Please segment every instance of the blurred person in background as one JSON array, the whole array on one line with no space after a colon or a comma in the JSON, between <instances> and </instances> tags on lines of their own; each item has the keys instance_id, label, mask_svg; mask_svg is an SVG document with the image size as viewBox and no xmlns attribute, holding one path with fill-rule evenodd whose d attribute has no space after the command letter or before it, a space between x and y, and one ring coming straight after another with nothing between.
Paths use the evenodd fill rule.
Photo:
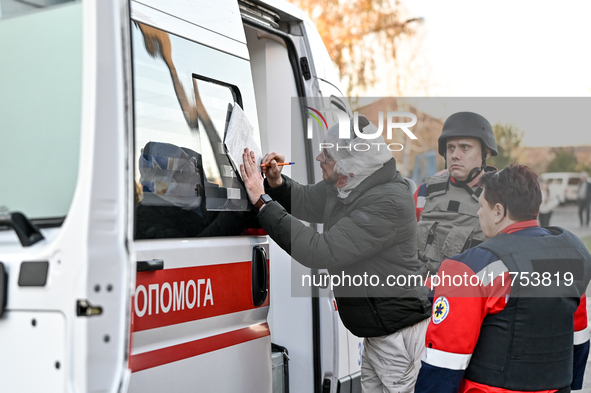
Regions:
<instances>
[{"instance_id":1,"label":"blurred person in background","mask_svg":"<svg viewBox=\"0 0 591 393\"><path fill-rule=\"evenodd\" d=\"M459 112L448 117L443 126L442 133L438 141L439 154L445 158L449 172L431 177L418 187L414 195L417 221L417 244L420 257L427 265L429 275L435 274L443 260L475 246L485 240L477 218L478 199L482 190L477 183L483 173L496 169L486 166L486 158L497 155L497 146L493 130L489 122L483 116L470 112Z\"/></svg>"},{"instance_id":2,"label":"blurred person in background","mask_svg":"<svg viewBox=\"0 0 591 393\"><path fill-rule=\"evenodd\" d=\"M580 222L580 226L589 226L590 216L591 194L591 183L588 182L588 174L585 172L581 172L580 177L577 193L578 213Z\"/></svg>"},{"instance_id":3,"label":"blurred person in background","mask_svg":"<svg viewBox=\"0 0 591 393\"><path fill-rule=\"evenodd\" d=\"M538 215L540 226L545 227L550 226L549 222L554 209L560 204L558 197L550 193L547 181L543 181L540 185L542 199L540 207L539 216Z\"/></svg>"},{"instance_id":4,"label":"blurred person in background","mask_svg":"<svg viewBox=\"0 0 591 393\"><path fill-rule=\"evenodd\" d=\"M496 173L487 173L478 182L485 189L480 197L478 216L487 241L442 263L437 277L452 276L454 281L443 281L436 288L432 317L426 336L426 353L416 386L416 393L509 393L513 392L564 393L582 388L589 347L585 291L591 277L591 256L581 241L569 231L559 228L542 228L538 226L537 217L542 198L537 177L527 166L511 165Z\"/></svg>"}]
</instances>

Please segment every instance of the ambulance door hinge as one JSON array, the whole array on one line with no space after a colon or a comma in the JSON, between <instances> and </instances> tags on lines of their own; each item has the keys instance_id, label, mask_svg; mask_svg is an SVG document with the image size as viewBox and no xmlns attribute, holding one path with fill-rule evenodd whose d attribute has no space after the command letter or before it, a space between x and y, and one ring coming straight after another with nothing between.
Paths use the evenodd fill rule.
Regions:
<instances>
[{"instance_id":1,"label":"ambulance door hinge","mask_svg":"<svg viewBox=\"0 0 591 393\"><path fill-rule=\"evenodd\" d=\"M300 63L302 75L303 75L305 80L310 80L311 78L311 73L309 63L307 57L301 57L300 59Z\"/></svg>"},{"instance_id":2,"label":"ambulance door hinge","mask_svg":"<svg viewBox=\"0 0 591 393\"><path fill-rule=\"evenodd\" d=\"M77 301L76 309L77 313L77 316L81 316L88 317L97 315L101 315L103 310L101 306L93 306L86 300L82 299Z\"/></svg>"},{"instance_id":3,"label":"ambulance door hinge","mask_svg":"<svg viewBox=\"0 0 591 393\"><path fill-rule=\"evenodd\" d=\"M322 393L330 393L331 387L331 380L327 378L325 378L323 382L322 389Z\"/></svg>"}]
</instances>

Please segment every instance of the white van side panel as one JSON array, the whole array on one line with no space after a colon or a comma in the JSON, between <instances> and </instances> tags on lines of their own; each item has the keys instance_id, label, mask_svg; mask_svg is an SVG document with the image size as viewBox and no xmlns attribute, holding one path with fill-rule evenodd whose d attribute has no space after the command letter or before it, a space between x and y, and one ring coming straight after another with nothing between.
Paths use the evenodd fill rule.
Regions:
<instances>
[{"instance_id":1,"label":"white van side panel","mask_svg":"<svg viewBox=\"0 0 591 393\"><path fill-rule=\"evenodd\" d=\"M263 304L254 305L252 274L254 247L263 246L268 256L267 237L242 235L203 237L170 235L165 231L152 236L136 233L134 244L138 261L163 260L162 270L138 272L133 305L130 392L197 391L208 392L271 392L271 338L267 318L269 301L268 296ZM208 182L218 178L214 169L224 173L215 161L223 131L228 101L240 103L255 131L255 138L259 139L257 109L247 48L237 3L221 2L149 2L142 1L132 6L132 20L152 26L151 30L142 25L132 31L134 59L134 86L136 105L135 156L139 163L135 181L142 182L141 167L149 143L164 143L193 150L204 161L196 167L201 171L211 171L206 178ZM200 203L201 215L185 208L186 215L175 212L194 221L208 216L211 211L204 198ZM167 57L153 56L148 52L152 37L159 37ZM193 110L208 118L214 129L209 131L201 118L199 128L194 124L195 118L186 117ZM140 223L140 207L150 207L145 195L153 192L143 182L144 198L136 210L136 224ZM198 87L197 77L217 82ZM229 94L231 85L235 88L230 98L220 95L215 86ZM240 26L241 37L231 30L233 25ZM203 147L209 143L201 141L210 141L211 154ZM220 139L210 138L211 131ZM223 211L215 217L222 219ZM230 187L224 179L223 187Z\"/></svg>"},{"instance_id":2,"label":"white van side panel","mask_svg":"<svg viewBox=\"0 0 591 393\"><path fill-rule=\"evenodd\" d=\"M0 357L0 370L10 370L10 372L2 373L0 385L4 391L61 393L65 391L66 383L66 374L63 368L66 357L66 326L64 314L57 312L38 312L12 311L9 320L0 322L0 346L4 355ZM35 373L34 378L30 378L32 369ZM13 367L17 364L21 367ZM43 347L43 351L38 350ZM9 387L6 391L4 387Z\"/></svg>"}]
</instances>

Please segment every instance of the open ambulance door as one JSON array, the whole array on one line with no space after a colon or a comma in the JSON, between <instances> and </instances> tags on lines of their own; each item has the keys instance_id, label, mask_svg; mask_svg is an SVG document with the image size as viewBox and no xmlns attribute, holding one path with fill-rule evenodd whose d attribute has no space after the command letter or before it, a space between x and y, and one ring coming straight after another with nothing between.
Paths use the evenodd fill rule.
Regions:
<instances>
[{"instance_id":1,"label":"open ambulance door","mask_svg":"<svg viewBox=\"0 0 591 393\"><path fill-rule=\"evenodd\" d=\"M127 382L127 363L130 271L133 263L128 247L128 183L126 167L129 103L125 83L129 77L124 60L129 26L125 0L28 2L9 0L0 4L0 46L3 52L0 62L0 116L2 122L0 214L0 305L7 306L0 313L0 392L116 392L125 390Z\"/></svg>"},{"instance_id":2,"label":"open ambulance door","mask_svg":"<svg viewBox=\"0 0 591 393\"><path fill-rule=\"evenodd\" d=\"M333 65L315 28L301 10L285 1L239 1L250 57L262 140L263 152L284 153L289 161L295 161L296 165L283 168L283 173L302 184L312 184L321 180L322 176L315 157L319 153L315 149L325 136L315 126L313 140L307 138L304 106L319 108L332 105L331 97L342 97L334 100L340 109L350 112L349 106L335 87L330 91L322 87L323 78L338 84L337 74L330 74ZM273 342L287 348L289 355L289 390L295 392L315 392L319 393L356 392L359 386L359 362L361 348L358 341L350 340L350 334L341 323L332 293L328 288L297 288L303 275L322 274L326 270L310 269L296 262L270 238L270 252L272 259L270 274L272 288L269 321ZM332 117L328 118L330 126L336 122Z\"/></svg>"}]
</instances>

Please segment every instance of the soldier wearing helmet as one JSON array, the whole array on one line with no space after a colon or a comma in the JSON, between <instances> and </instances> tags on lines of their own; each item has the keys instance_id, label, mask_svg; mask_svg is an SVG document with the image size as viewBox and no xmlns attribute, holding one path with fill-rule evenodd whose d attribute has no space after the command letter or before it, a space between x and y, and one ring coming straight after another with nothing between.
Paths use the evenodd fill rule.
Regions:
<instances>
[{"instance_id":1,"label":"soldier wearing helmet","mask_svg":"<svg viewBox=\"0 0 591 393\"><path fill-rule=\"evenodd\" d=\"M461 253L485 240L479 224L477 213L479 206L478 199L482 190L477 184L481 176L487 171L496 169L486 166L486 158L497 155L496 140L490 123L483 116L470 112L460 112L452 115L445 121L438 145L439 154L445 158L448 172L428 178L426 182L420 185L415 193L416 216L418 221L417 234L417 241L419 256L425 263L430 274L435 274L444 259Z\"/></svg>"}]
</instances>

